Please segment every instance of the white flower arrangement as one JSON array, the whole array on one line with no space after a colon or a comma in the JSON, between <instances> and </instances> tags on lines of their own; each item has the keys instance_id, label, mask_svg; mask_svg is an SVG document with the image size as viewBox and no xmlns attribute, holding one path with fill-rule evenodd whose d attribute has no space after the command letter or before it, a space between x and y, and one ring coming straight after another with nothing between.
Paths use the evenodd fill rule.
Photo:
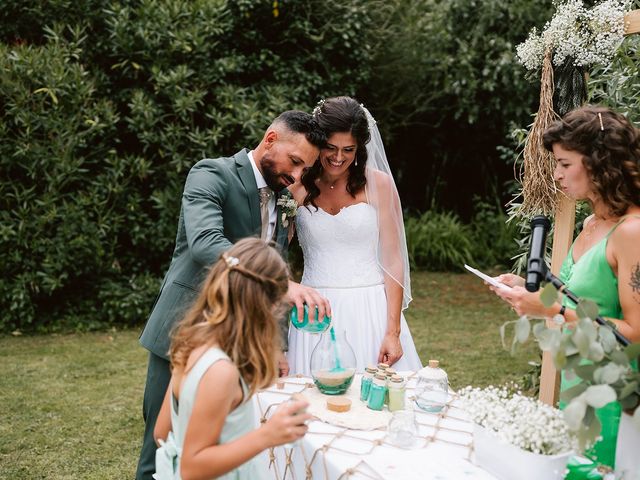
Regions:
<instances>
[{"instance_id":1,"label":"white flower arrangement","mask_svg":"<svg viewBox=\"0 0 640 480\"><path fill-rule=\"evenodd\" d=\"M525 41L516 47L517 59L529 70L536 70L541 67L546 50L553 50L553 64L559 67L570 59L575 67L585 67L598 64L609 64L624 37L624 12L633 4L632 0L605 0L588 9L584 5L582 0L567 0L556 3L556 13L540 33L534 28Z\"/></svg>"},{"instance_id":2,"label":"white flower arrangement","mask_svg":"<svg viewBox=\"0 0 640 480\"><path fill-rule=\"evenodd\" d=\"M475 423L487 429L502 440L526 451L544 455L556 455L575 449L577 442L575 435L570 431L561 411L530 397L523 396L520 392L512 393L508 388L490 386L482 389L470 387L466 387L459 392L462 403L465 409Z\"/></svg>"},{"instance_id":3,"label":"white flower arrangement","mask_svg":"<svg viewBox=\"0 0 640 480\"><path fill-rule=\"evenodd\" d=\"M297 214L298 202L289 195L284 195L277 199L277 205L280 206L282 211L281 216L281 221L282 225L286 228L289 224L289 220L294 218Z\"/></svg>"}]
</instances>

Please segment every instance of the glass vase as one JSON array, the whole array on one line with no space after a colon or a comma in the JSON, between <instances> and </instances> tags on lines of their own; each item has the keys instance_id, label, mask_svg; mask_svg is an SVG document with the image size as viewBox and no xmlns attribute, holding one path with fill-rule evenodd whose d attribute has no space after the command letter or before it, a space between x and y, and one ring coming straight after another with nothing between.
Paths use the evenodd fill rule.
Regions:
<instances>
[{"instance_id":1,"label":"glass vase","mask_svg":"<svg viewBox=\"0 0 640 480\"><path fill-rule=\"evenodd\" d=\"M351 385L356 369L356 359L354 351L348 342L344 330L335 330L332 326L328 332L322 334L321 338L311 354L311 372L315 384L322 394L335 395L344 394Z\"/></svg>"}]
</instances>

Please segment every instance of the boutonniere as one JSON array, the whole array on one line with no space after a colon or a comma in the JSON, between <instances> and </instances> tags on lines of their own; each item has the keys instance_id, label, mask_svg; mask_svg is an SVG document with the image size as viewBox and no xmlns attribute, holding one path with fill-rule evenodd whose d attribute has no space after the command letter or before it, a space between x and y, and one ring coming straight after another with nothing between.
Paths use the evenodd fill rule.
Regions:
<instances>
[{"instance_id":1,"label":"boutonniere","mask_svg":"<svg viewBox=\"0 0 640 480\"><path fill-rule=\"evenodd\" d=\"M296 200L292 197L290 193L288 193L281 196L277 201L277 205L280 206L282 211L281 216L281 222L284 228L288 227L290 219L292 219L296 216L297 212L298 204Z\"/></svg>"}]
</instances>

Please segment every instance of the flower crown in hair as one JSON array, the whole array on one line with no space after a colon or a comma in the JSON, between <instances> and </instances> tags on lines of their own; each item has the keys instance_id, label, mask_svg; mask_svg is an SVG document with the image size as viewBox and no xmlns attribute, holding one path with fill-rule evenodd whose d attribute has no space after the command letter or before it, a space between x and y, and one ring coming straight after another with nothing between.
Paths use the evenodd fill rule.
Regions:
<instances>
[{"instance_id":1,"label":"flower crown in hair","mask_svg":"<svg viewBox=\"0 0 640 480\"><path fill-rule=\"evenodd\" d=\"M326 99L321 99L317 104L315 108L313 109L312 114L313 117L316 118L322 113L322 107L324 106L325 100ZM365 113L370 124L369 126L375 125L377 123L375 119L369 114L367 116L367 111L363 103L361 103L360 106Z\"/></svg>"},{"instance_id":2,"label":"flower crown in hair","mask_svg":"<svg viewBox=\"0 0 640 480\"><path fill-rule=\"evenodd\" d=\"M321 110L325 102L324 98L323 100L322 98L317 104L315 108L313 109L312 114L313 117L317 117L321 112Z\"/></svg>"}]
</instances>

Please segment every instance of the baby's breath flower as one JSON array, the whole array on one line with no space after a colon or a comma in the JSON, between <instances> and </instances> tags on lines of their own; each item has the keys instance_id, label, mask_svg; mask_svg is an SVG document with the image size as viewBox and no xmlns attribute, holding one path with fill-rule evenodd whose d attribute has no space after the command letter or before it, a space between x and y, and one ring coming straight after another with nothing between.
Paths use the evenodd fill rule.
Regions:
<instances>
[{"instance_id":1,"label":"baby's breath flower","mask_svg":"<svg viewBox=\"0 0 640 480\"><path fill-rule=\"evenodd\" d=\"M575 66L585 67L597 64L608 64L622 41L624 36L624 13L630 6L633 0L603 0L590 9L586 8L582 0L566 0L556 4L556 13L539 34L534 27L525 41L516 47L517 59L529 70L536 70L541 67L544 54L547 50L553 51L553 64L560 66L570 59Z\"/></svg>"},{"instance_id":2,"label":"baby's breath flower","mask_svg":"<svg viewBox=\"0 0 640 480\"><path fill-rule=\"evenodd\" d=\"M288 227L290 219L294 218L297 213L298 204L296 200L291 197L290 194L286 194L277 199L277 205L281 207L281 222L284 227Z\"/></svg>"},{"instance_id":3,"label":"baby's breath flower","mask_svg":"<svg viewBox=\"0 0 640 480\"><path fill-rule=\"evenodd\" d=\"M525 450L546 455L552 455L566 452L577 447L575 435L571 433L565 421L561 411L532 398L516 393L510 394L506 387L495 387L491 386L483 389L467 387L460 391L460 397L465 408L473 421L479 425L492 431L496 436L509 443Z\"/></svg>"}]
</instances>

